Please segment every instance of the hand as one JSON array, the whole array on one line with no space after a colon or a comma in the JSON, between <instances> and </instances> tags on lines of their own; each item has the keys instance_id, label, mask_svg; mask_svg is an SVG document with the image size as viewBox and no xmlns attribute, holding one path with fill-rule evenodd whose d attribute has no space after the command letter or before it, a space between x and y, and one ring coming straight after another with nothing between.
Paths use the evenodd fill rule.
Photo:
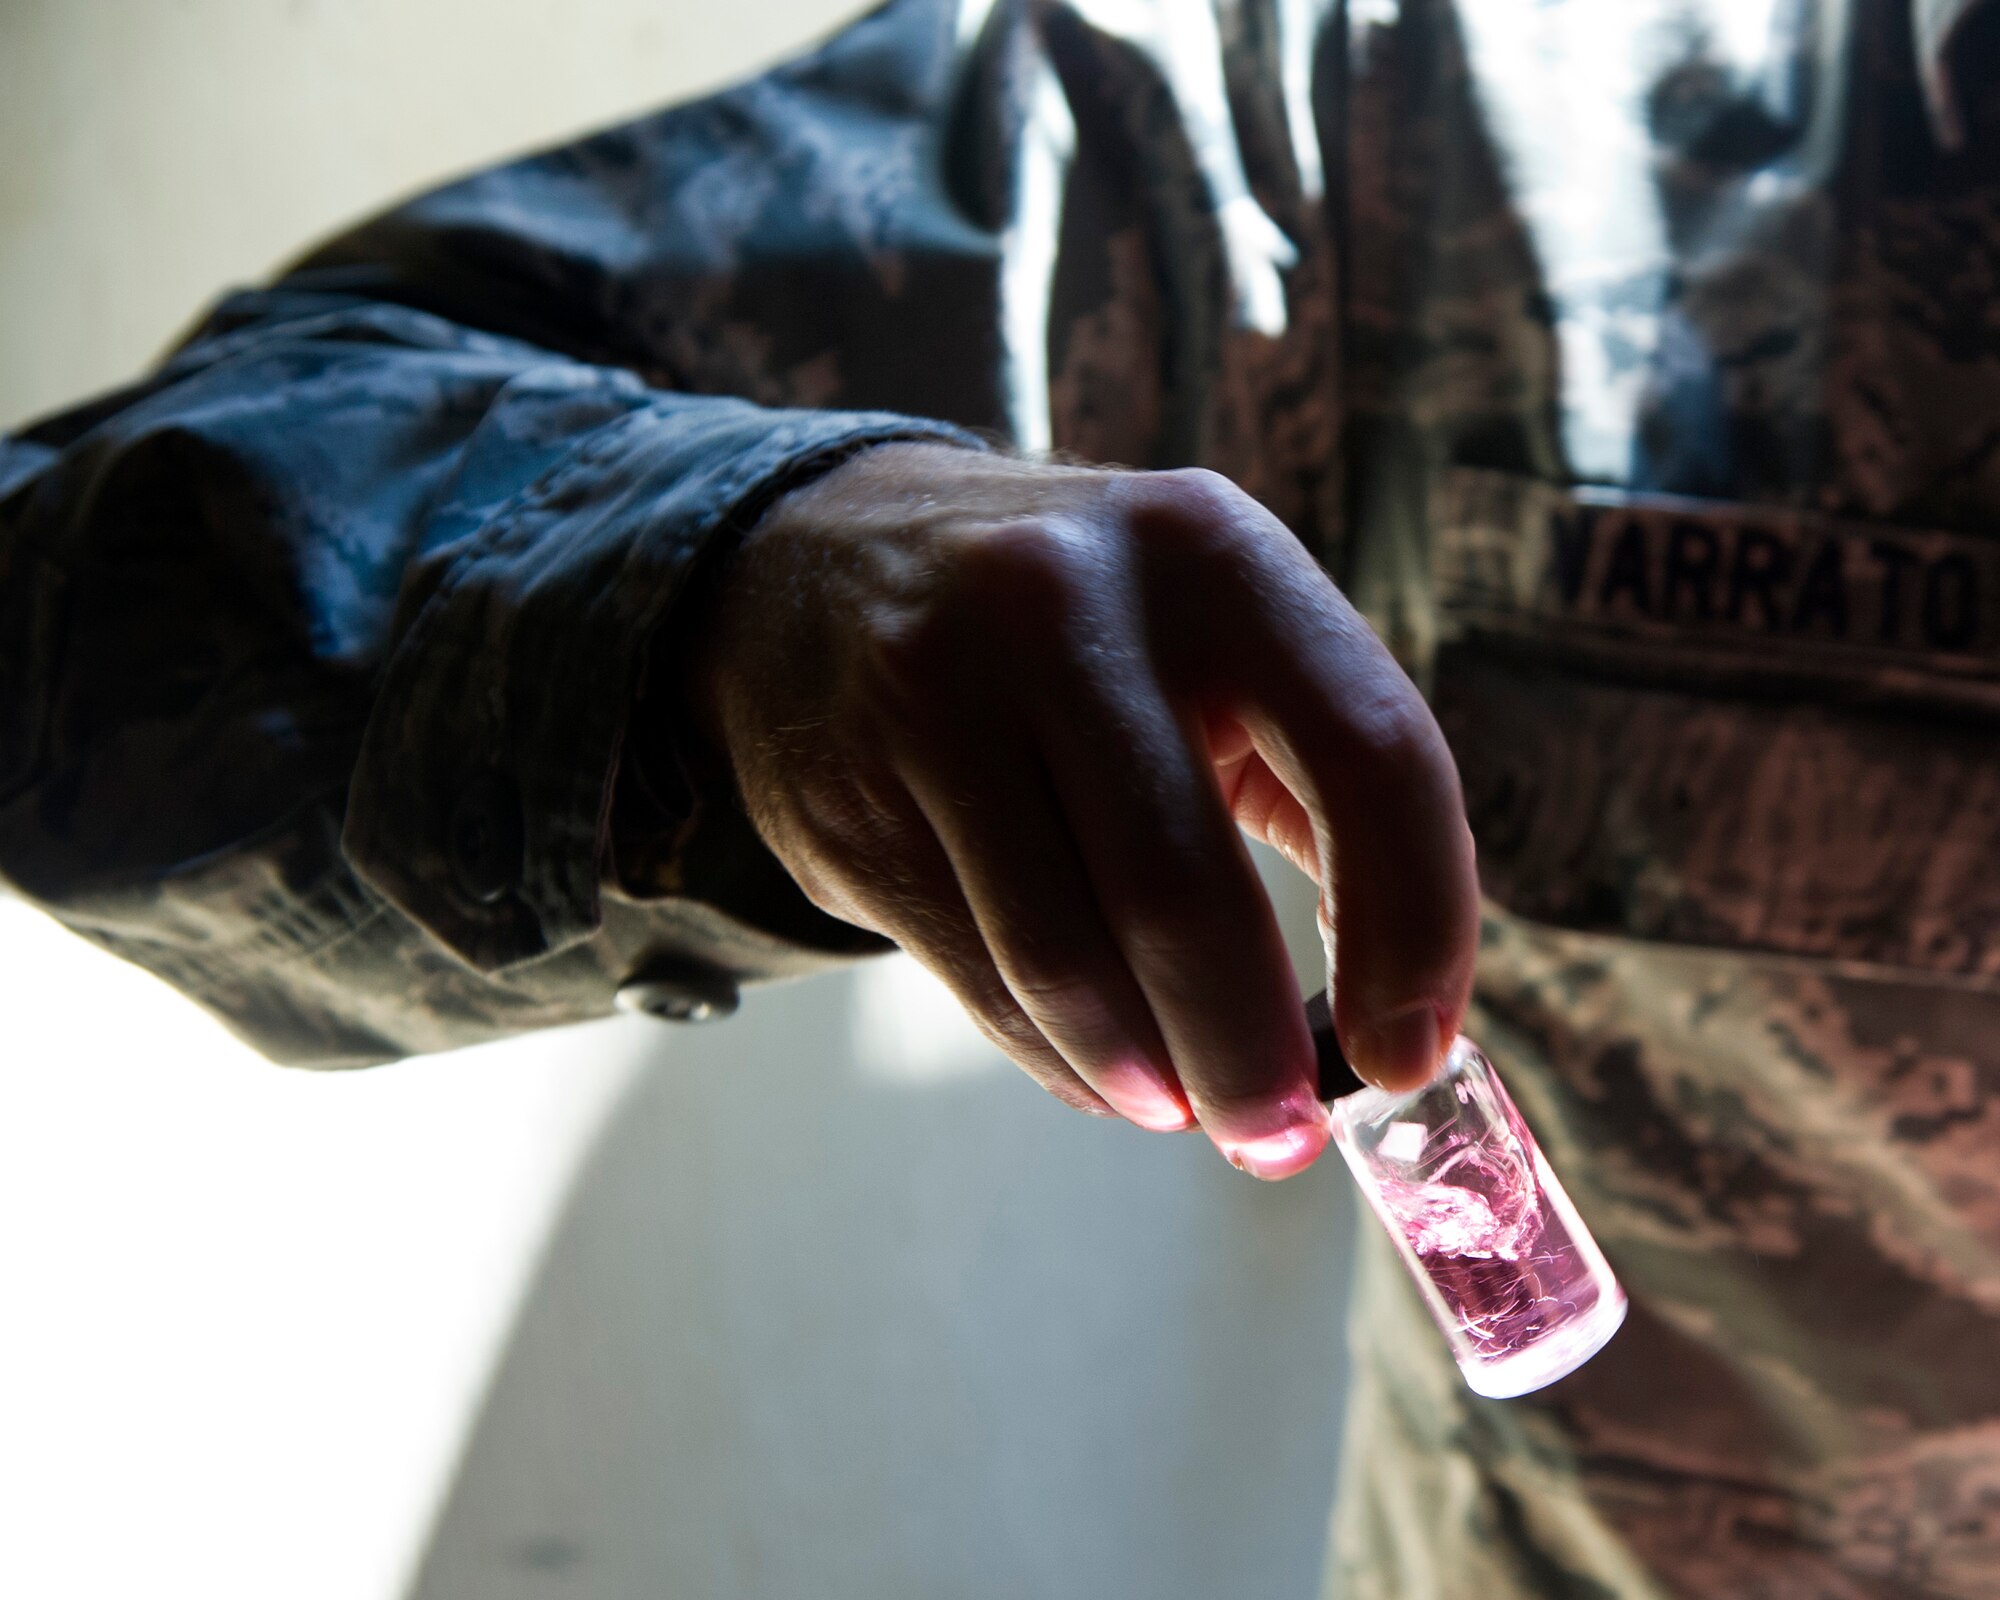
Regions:
<instances>
[{"instance_id":1,"label":"hand","mask_svg":"<svg viewBox=\"0 0 2000 1600\"><path fill-rule=\"evenodd\" d=\"M1134 473L1032 465L941 445L872 448L778 503L750 534L704 620L686 682L693 716L729 761L758 831L817 906L897 942L948 983L985 1033L1062 1101L1162 1131L1200 1126L1233 1163L1264 1178L1309 1166L1328 1140L1303 1013L1279 933L1237 828L1269 842L1322 885L1321 927L1340 955L1334 1016L1344 1046L1361 1074L1389 1088L1421 1083L1455 1033L1469 991L1478 921L1473 854L1452 759L1418 691L1285 527L1222 478L1202 472Z\"/></svg>"}]
</instances>

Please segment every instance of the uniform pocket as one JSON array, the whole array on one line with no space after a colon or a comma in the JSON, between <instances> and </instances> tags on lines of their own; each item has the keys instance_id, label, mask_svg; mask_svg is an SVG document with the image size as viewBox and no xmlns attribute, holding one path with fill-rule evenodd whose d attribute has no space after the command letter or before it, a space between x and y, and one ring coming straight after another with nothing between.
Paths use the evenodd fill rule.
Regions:
<instances>
[{"instance_id":1,"label":"uniform pocket","mask_svg":"<svg viewBox=\"0 0 2000 1600\"><path fill-rule=\"evenodd\" d=\"M1461 767L1487 893L1516 914L1573 929L1980 977L2000 970L2000 544L1965 536L1862 525L1770 508L1576 491L1490 473L1457 471L1442 479L1433 504L1434 576L1442 623L1433 700Z\"/></svg>"}]
</instances>

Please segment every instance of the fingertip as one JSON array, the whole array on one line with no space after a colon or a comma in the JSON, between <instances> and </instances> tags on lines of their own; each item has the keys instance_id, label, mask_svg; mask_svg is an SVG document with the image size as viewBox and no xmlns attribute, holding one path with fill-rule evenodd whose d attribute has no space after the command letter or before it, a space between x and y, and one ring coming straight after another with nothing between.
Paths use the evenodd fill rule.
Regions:
<instances>
[{"instance_id":1,"label":"fingertip","mask_svg":"<svg viewBox=\"0 0 2000 1600\"><path fill-rule=\"evenodd\" d=\"M1158 1085L1149 1083L1127 1084L1112 1087L1100 1085L1100 1091L1126 1120L1149 1132L1174 1133L1187 1131L1195 1125L1195 1119L1185 1103Z\"/></svg>"},{"instance_id":2,"label":"fingertip","mask_svg":"<svg viewBox=\"0 0 2000 1600\"><path fill-rule=\"evenodd\" d=\"M1252 1176L1272 1182L1290 1177L1312 1166L1332 1138L1328 1109L1319 1101L1312 1085L1308 1084L1286 1091L1253 1114L1248 1107L1236 1106L1225 1117L1211 1109L1203 1113L1203 1123L1213 1144L1229 1163Z\"/></svg>"},{"instance_id":3,"label":"fingertip","mask_svg":"<svg viewBox=\"0 0 2000 1600\"><path fill-rule=\"evenodd\" d=\"M1148 1132L1178 1133L1196 1126L1196 1119L1186 1099L1170 1072L1137 1051L1116 1055L1111 1062L1073 1063L1072 1070L1117 1116Z\"/></svg>"},{"instance_id":4,"label":"fingertip","mask_svg":"<svg viewBox=\"0 0 2000 1600\"><path fill-rule=\"evenodd\" d=\"M1418 1088L1434 1077L1443 1059L1447 1036L1436 1005L1426 999L1342 1031L1342 1047L1358 1076L1386 1092L1399 1093Z\"/></svg>"},{"instance_id":5,"label":"fingertip","mask_svg":"<svg viewBox=\"0 0 2000 1600\"><path fill-rule=\"evenodd\" d=\"M1324 1151L1331 1137L1327 1116L1316 1106L1313 1114L1303 1115L1275 1133L1248 1140L1216 1140L1219 1151L1237 1169L1265 1181L1280 1181L1307 1170Z\"/></svg>"}]
</instances>

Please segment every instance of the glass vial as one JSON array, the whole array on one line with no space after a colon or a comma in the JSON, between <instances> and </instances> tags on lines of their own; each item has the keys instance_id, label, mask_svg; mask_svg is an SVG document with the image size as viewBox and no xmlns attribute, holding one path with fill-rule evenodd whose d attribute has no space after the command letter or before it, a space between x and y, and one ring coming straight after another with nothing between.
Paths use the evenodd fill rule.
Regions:
<instances>
[{"instance_id":1,"label":"glass vial","mask_svg":"<svg viewBox=\"0 0 2000 1600\"><path fill-rule=\"evenodd\" d=\"M1419 1090L1396 1096L1368 1087L1331 1102L1333 1139L1419 1286L1469 1386L1480 1395L1502 1399L1534 1391L1574 1371L1604 1346L1625 1319L1627 1298L1487 1060L1469 1040L1458 1038L1439 1076Z\"/></svg>"}]
</instances>

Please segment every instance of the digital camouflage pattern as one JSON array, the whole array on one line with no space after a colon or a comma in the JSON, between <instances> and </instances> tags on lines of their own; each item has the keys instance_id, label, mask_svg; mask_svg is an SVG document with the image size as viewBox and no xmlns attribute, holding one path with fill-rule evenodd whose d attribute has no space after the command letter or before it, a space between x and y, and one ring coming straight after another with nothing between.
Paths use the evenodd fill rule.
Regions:
<instances>
[{"instance_id":1,"label":"digital camouflage pattern","mask_svg":"<svg viewBox=\"0 0 2000 1600\"><path fill-rule=\"evenodd\" d=\"M275 1056L335 1065L600 1013L622 980L665 955L743 981L787 975L867 946L806 908L711 781L625 731L699 560L782 488L860 444L941 427L1136 466L1211 465L1269 503L1329 566L1427 685L1463 770L1489 901L1472 1032L1490 1051L1633 1295L1628 1327L1579 1374L1526 1401L1484 1402L1464 1389L1382 1241L1369 1245L1355 1328L1359 1376L1328 1585L1353 1600L1666 1596L1726 1600L1973 1600L2000 1592L2000 547L2000 7L1949 0L901 0L747 86L446 187L325 246L272 288L233 296L159 375L0 447L0 871L71 925L172 980Z\"/></svg>"},{"instance_id":2,"label":"digital camouflage pattern","mask_svg":"<svg viewBox=\"0 0 2000 1600\"><path fill-rule=\"evenodd\" d=\"M1490 903L1470 1031L1490 1050L1633 1296L1629 1324L1597 1360L1541 1396L1496 1404L1469 1395L1423 1336L1420 1310L1372 1239L1356 1335L1363 1359L1330 1581L1355 1600L1476 1595L1882 1600L2000 1595L2000 1099L2000 773L1993 720L2000 707L2000 321L2000 17L1885 4L1553 6L1469 0L1382 12L1350 31L1348 406L1357 509L1350 581L1427 679L1463 774Z\"/></svg>"}]
</instances>

